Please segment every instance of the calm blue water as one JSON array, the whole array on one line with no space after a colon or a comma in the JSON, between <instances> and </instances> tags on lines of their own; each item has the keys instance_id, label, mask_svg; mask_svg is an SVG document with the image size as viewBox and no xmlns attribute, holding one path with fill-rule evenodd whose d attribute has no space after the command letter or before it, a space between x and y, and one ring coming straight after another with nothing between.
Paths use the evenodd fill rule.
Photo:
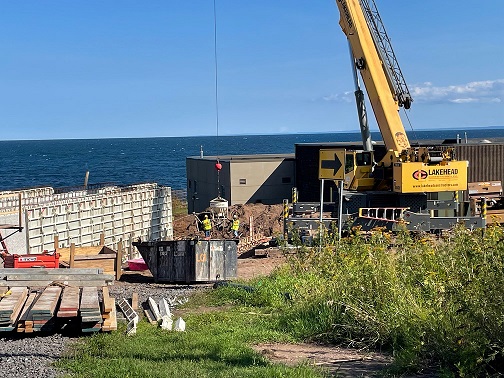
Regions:
<instances>
[{"instance_id":1,"label":"calm blue water","mask_svg":"<svg viewBox=\"0 0 504 378\"><path fill-rule=\"evenodd\" d=\"M199 156L201 145L206 155L280 153L294 153L294 143L360 141L360 133L335 133L326 134L252 135L246 136L202 137L144 138L118 139L62 140L27 141L0 141L0 166L2 173L0 184L0 190L7 190L42 186L63 187L83 185L86 170L90 171L89 184L109 182L121 185L143 182L155 182L177 189L186 189L185 159L189 156ZM455 138L458 132L463 138L464 130L438 130L434 131L417 131L409 135L410 140ZM474 129L466 130L469 138L482 138L504 137L504 127L494 129ZM379 133L374 133L373 139L380 140Z\"/></svg>"}]
</instances>

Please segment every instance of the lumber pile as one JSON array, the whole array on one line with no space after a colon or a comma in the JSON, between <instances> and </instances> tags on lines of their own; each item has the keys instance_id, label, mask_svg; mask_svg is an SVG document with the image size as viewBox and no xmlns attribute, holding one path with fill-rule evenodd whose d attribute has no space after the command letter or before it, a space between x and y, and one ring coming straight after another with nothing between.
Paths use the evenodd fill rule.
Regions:
<instances>
[{"instance_id":1,"label":"lumber pile","mask_svg":"<svg viewBox=\"0 0 504 378\"><path fill-rule=\"evenodd\" d=\"M105 332L117 330L117 321L115 299L109 296L108 287L99 288L95 287L53 286L48 286L40 288L17 287L5 288L0 288L0 331L15 331L19 333L46 332L52 332L58 329L70 328L77 324L76 329L84 333L103 331Z\"/></svg>"},{"instance_id":2,"label":"lumber pile","mask_svg":"<svg viewBox=\"0 0 504 378\"><path fill-rule=\"evenodd\" d=\"M54 269L50 268L0 268L0 287L45 287L51 285L58 284L64 286L87 287L99 287L113 283L115 276L108 274L104 274L102 269L96 268L58 268Z\"/></svg>"},{"instance_id":3,"label":"lumber pile","mask_svg":"<svg viewBox=\"0 0 504 378\"><path fill-rule=\"evenodd\" d=\"M16 328L17 322L18 317L28 296L28 289L20 287L18 289L17 287L10 290L10 295L4 296L0 302L0 331L12 331Z\"/></svg>"}]
</instances>

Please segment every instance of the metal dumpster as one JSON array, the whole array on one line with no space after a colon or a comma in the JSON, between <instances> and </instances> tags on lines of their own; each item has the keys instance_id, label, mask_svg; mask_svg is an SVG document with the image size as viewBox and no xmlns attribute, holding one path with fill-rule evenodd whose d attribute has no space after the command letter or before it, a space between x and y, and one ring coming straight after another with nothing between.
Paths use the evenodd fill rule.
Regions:
<instances>
[{"instance_id":1,"label":"metal dumpster","mask_svg":"<svg viewBox=\"0 0 504 378\"><path fill-rule=\"evenodd\" d=\"M232 279L237 277L237 241L216 239L208 240L191 240L158 241L136 242L132 243L137 248L150 270L156 282L209 282Z\"/></svg>"}]
</instances>

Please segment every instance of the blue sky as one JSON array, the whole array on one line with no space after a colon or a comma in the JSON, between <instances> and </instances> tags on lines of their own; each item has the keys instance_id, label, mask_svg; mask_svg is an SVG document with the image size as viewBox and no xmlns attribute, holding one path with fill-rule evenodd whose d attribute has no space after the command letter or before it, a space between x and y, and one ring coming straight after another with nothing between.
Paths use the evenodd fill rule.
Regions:
<instances>
[{"instance_id":1,"label":"blue sky","mask_svg":"<svg viewBox=\"0 0 504 378\"><path fill-rule=\"evenodd\" d=\"M353 84L346 40L339 26L339 13L334 0L217 0L217 35L219 128L216 124L213 0L24 0L20 1L0 0L0 118L3 140L29 139L132 137L256 134L358 131ZM376 0L402 70L415 101L407 115L414 129L457 128L504 125L504 32L502 28L504 1L424 0L420 1ZM372 116L371 128L378 130Z\"/></svg>"}]
</instances>

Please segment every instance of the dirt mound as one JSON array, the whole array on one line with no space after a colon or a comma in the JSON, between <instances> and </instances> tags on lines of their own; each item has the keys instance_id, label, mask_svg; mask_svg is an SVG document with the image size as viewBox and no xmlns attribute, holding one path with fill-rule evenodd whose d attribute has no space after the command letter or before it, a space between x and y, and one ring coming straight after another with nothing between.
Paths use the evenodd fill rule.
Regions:
<instances>
[{"instance_id":1,"label":"dirt mound","mask_svg":"<svg viewBox=\"0 0 504 378\"><path fill-rule=\"evenodd\" d=\"M283 207L282 204L273 205L255 204L247 204L243 205L234 205L229 207L228 212L228 217L225 219L214 219L214 226L212 230L212 238L231 238L232 236L230 229L232 222L233 216L237 215L240 222L240 237L249 237L253 232L253 236L261 236L270 237L282 232L283 225L282 212ZM192 214L175 218L173 224L175 240L204 237L200 221L198 219L199 214Z\"/></svg>"}]
</instances>

